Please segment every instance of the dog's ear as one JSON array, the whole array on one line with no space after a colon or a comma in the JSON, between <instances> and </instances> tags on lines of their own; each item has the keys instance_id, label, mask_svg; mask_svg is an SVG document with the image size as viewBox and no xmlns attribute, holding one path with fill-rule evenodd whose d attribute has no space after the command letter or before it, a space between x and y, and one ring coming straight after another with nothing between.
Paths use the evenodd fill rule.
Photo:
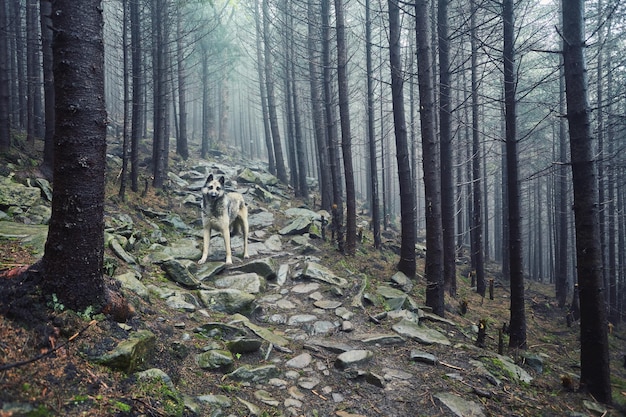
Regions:
<instances>
[{"instance_id":1,"label":"dog's ear","mask_svg":"<svg viewBox=\"0 0 626 417\"><path fill-rule=\"evenodd\" d=\"M209 182L213 181L214 178L212 173L210 174L209 175L205 183L209 183Z\"/></svg>"},{"instance_id":2,"label":"dog's ear","mask_svg":"<svg viewBox=\"0 0 626 417\"><path fill-rule=\"evenodd\" d=\"M223 187L225 183L225 179L224 176L221 176L219 179L220 184L221 184Z\"/></svg>"}]
</instances>

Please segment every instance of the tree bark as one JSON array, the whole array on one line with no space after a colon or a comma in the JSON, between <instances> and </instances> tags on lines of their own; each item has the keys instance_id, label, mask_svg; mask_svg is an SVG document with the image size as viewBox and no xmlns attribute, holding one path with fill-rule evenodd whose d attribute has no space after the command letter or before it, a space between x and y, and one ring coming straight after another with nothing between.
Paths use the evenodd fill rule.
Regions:
<instances>
[{"instance_id":1,"label":"tree bark","mask_svg":"<svg viewBox=\"0 0 626 417\"><path fill-rule=\"evenodd\" d=\"M104 99L104 60L103 21L101 0L85 0L78 8L72 0L54 0L52 4L52 18L55 35L53 46L56 110L54 182L54 190L49 231L42 263L45 272L44 289L49 294L55 294L66 307L82 312L89 306L101 307L105 300L105 287L103 277L104 233L104 197L106 150L106 127L107 117Z\"/></svg>"},{"instance_id":2,"label":"tree bark","mask_svg":"<svg viewBox=\"0 0 626 417\"><path fill-rule=\"evenodd\" d=\"M612 402L609 361L606 308L604 297L602 277L602 258L599 227L597 170L591 135L590 118L590 108L588 98L586 73L584 23L584 0L564 0L562 5L563 21L563 49L566 90L567 114L570 136L570 146L574 200L574 210L576 237L576 254L580 305L581 351L581 386L601 402L608 403Z\"/></svg>"},{"instance_id":3,"label":"tree bark","mask_svg":"<svg viewBox=\"0 0 626 417\"><path fill-rule=\"evenodd\" d=\"M44 175L52 179L52 175L54 160L54 146L53 142L54 132L55 113L54 94L54 80L52 68L52 44L53 34L51 18L51 0L40 0L40 20L42 40L43 73L44 89L44 123L45 127L44 142L44 150L43 161L40 168Z\"/></svg>"},{"instance_id":4,"label":"tree bark","mask_svg":"<svg viewBox=\"0 0 626 417\"><path fill-rule=\"evenodd\" d=\"M345 32L344 9L342 0L335 0L335 8L337 31L337 48L338 66L337 71L339 100L340 120L342 136L342 149L344 172L344 176L346 191L346 237L344 250L347 255L354 255L356 247L356 202L354 176L353 162L352 157L352 143L350 119L349 104L349 92L347 70L347 48L345 36Z\"/></svg>"},{"instance_id":5,"label":"tree bark","mask_svg":"<svg viewBox=\"0 0 626 417\"><path fill-rule=\"evenodd\" d=\"M143 103L143 76L141 56L142 52L139 0L130 0L130 15L131 45L132 87L131 145L131 152L130 156L131 168L131 188L133 192L138 192L139 162L139 143L141 136L142 129Z\"/></svg>"},{"instance_id":6,"label":"tree bark","mask_svg":"<svg viewBox=\"0 0 626 417\"><path fill-rule=\"evenodd\" d=\"M418 50L418 76L420 103L420 114L422 141L426 230L426 240L425 275L427 283L426 296L426 304L433 308L433 313L444 316L443 256L442 224L441 215L441 192L438 147L435 131L435 107L432 68L432 57L429 38L429 17L427 0L417 0L415 5L416 19L416 43Z\"/></svg>"},{"instance_id":7,"label":"tree bark","mask_svg":"<svg viewBox=\"0 0 626 417\"><path fill-rule=\"evenodd\" d=\"M511 297L510 310L510 332L509 347L526 349L526 329L522 248L521 231L520 195L516 123L516 88L514 42L514 21L513 0L505 0L503 4L504 36L504 86L505 106L507 185L509 237L508 241Z\"/></svg>"},{"instance_id":8,"label":"tree bark","mask_svg":"<svg viewBox=\"0 0 626 417\"><path fill-rule=\"evenodd\" d=\"M3 2L0 6L0 152L4 152L8 151L11 145L10 126L10 82L9 55L8 21L7 14L7 5Z\"/></svg>"}]
</instances>

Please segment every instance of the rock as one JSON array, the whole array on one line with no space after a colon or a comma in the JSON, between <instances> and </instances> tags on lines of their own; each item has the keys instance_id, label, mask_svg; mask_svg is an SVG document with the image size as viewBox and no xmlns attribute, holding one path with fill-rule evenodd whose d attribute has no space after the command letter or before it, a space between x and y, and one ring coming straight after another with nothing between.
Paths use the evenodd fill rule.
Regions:
<instances>
[{"instance_id":1,"label":"rock","mask_svg":"<svg viewBox=\"0 0 626 417\"><path fill-rule=\"evenodd\" d=\"M308 279L322 282L330 284L335 285L341 288L348 288L348 282L346 279L335 276L329 269L325 267L320 264L313 262L307 262L302 273L302 277Z\"/></svg>"},{"instance_id":2,"label":"rock","mask_svg":"<svg viewBox=\"0 0 626 417\"><path fill-rule=\"evenodd\" d=\"M230 352L237 354L252 353L259 351L262 345L262 340L254 338L243 337L232 340L226 342L226 346Z\"/></svg>"},{"instance_id":3,"label":"rock","mask_svg":"<svg viewBox=\"0 0 626 417\"><path fill-rule=\"evenodd\" d=\"M198 244L195 239L184 238L184 239L177 240L172 242L167 246L163 247L162 253L167 256L176 259L183 259L196 260L200 259L202 254L202 250L198 246Z\"/></svg>"},{"instance_id":4,"label":"rock","mask_svg":"<svg viewBox=\"0 0 626 417\"><path fill-rule=\"evenodd\" d=\"M381 334L379 335L367 335L365 338L361 339L362 342L369 345L385 345L402 344L406 342L404 338L396 334Z\"/></svg>"},{"instance_id":5,"label":"rock","mask_svg":"<svg viewBox=\"0 0 626 417\"><path fill-rule=\"evenodd\" d=\"M25 185L13 182L10 178L0 177L0 208L4 208L14 206L26 208L36 205L41 197L41 190L38 188L25 186Z\"/></svg>"},{"instance_id":6,"label":"rock","mask_svg":"<svg viewBox=\"0 0 626 417\"><path fill-rule=\"evenodd\" d=\"M134 265L137 264L136 259L125 251L117 238L115 238L110 240L109 246L115 255L120 259L128 264Z\"/></svg>"},{"instance_id":7,"label":"rock","mask_svg":"<svg viewBox=\"0 0 626 417\"><path fill-rule=\"evenodd\" d=\"M274 176L268 173L260 172L255 172L248 168L244 168L237 176L237 182L256 184L260 185L265 187L269 185L276 185L279 183L278 179Z\"/></svg>"},{"instance_id":8,"label":"rock","mask_svg":"<svg viewBox=\"0 0 626 417\"><path fill-rule=\"evenodd\" d=\"M310 354L305 352L285 362L285 366L291 368L302 369L307 367L311 364L312 360L312 356Z\"/></svg>"},{"instance_id":9,"label":"rock","mask_svg":"<svg viewBox=\"0 0 626 417\"><path fill-rule=\"evenodd\" d=\"M539 355L534 354L526 352L523 352L522 355L524 362L524 364L531 368L531 369L539 374L543 373L544 362L544 358Z\"/></svg>"},{"instance_id":10,"label":"rock","mask_svg":"<svg viewBox=\"0 0 626 417\"><path fill-rule=\"evenodd\" d=\"M435 330L421 326L409 320L404 319L392 326L393 330L402 336L413 339L420 343L428 345L437 343L442 345L449 346L451 345L450 341L441 333Z\"/></svg>"},{"instance_id":11,"label":"rock","mask_svg":"<svg viewBox=\"0 0 626 417\"><path fill-rule=\"evenodd\" d=\"M514 363L512 359L506 356L495 354L493 357L481 358L481 361L486 365L489 370L491 366L496 368L500 371L495 374L503 374L518 382L529 384L533 379L525 370Z\"/></svg>"},{"instance_id":12,"label":"rock","mask_svg":"<svg viewBox=\"0 0 626 417\"><path fill-rule=\"evenodd\" d=\"M281 252L283 249L282 243L281 239L279 235L271 235L269 238L264 241L264 244L267 249L272 252Z\"/></svg>"},{"instance_id":13,"label":"rock","mask_svg":"<svg viewBox=\"0 0 626 417\"><path fill-rule=\"evenodd\" d=\"M244 381L253 383L266 382L270 379L279 376L279 369L274 365L266 365L258 367L254 367L247 365L245 365L232 372L225 375L227 378L239 381Z\"/></svg>"},{"instance_id":14,"label":"rock","mask_svg":"<svg viewBox=\"0 0 626 417\"><path fill-rule=\"evenodd\" d=\"M320 379L315 377L303 377L298 379L298 386L305 389L311 390L315 388L315 387L321 383Z\"/></svg>"},{"instance_id":15,"label":"rock","mask_svg":"<svg viewBox=\"0 0 626 417\"><path fill-rule=\"evenodd\" d=\"M177 187L181 188L185 188L189 186L189 182L183 179L177 175L171 172L167 172L167 176L169 180L173 182Z\"/></svg>"},{"instance_id":16,"label":"rock","mask_svg":"<svg viewBox=\"0 0 626 417\"><path fill-rule=\"evenodd\" d=\"M121 283L123 288L127 289L133 292L143 299L148 301L149 297L149 292L145 285L139 280L135 272L128 272L123 274L115 276L114 278Z\"/></svg>"},{"instance_id":17,"label":"rock","mask_svg":"<svg viewBox=\"0 0 626 417\"><path fill-rule=\"evenodd\" d=\"M192 312L196 310L198 306L198 302L191 294L178 291L177 290L174 294L166 299L166 303L171 309L184 311L188 312Z\"/></svg>"},{"instance_id":18,"label":"rock","mask_svg":"<svg viewBox=\"0 0 626 417\"><path fill-rule=\"evenodd\" d=\"M413 287L413 283L403 272L399 271L392 276L391 281L394 285L400 288L403 292L409 294Z\"/></svg>"},{"instance_id":19,"label":"rock","mask_svg":"<svg viewBox=\"0 0 626 417\"><path fill-rule=\"evenodd\" d=\"M342 353L354 350L354 347L341 342L337 342L325 339L309 339L307 341L308 345L316 347L320 347L325 349L333 353Z\"/></svg>"},{"instance_id":20,"label":"rock","mask_svg":"<svg viewBox=\"0 0 626 417\"><path fill-rule=\"evenodd\" d=\"M240 314L236 314L232 316L233 320L241 321L243 325L252 331L258 336L276 346L285 347L289 344L289 340L279 335L274 333L270 330L254 324L250 322L248 318Z\"/></svg>"},{"instance_id":21,"label":"rock","mask_svg":"<svg viewBox=\"0 0 626 417\"><path fill-rule=\"evenodd\" d=\"M273 226L275 221L273 213L266 211L260 211L260 212L249 215L248 220L249 225L250 229L257 228L265 228Z\"/></svg>"},{"instance_id":22,"label":"rock","mask_svg":"<svg viewBox=\"0 0 626 417\"><path fill-rule=\"evenodd\" d=\"M213 407L217 407L228 408L232 406L232 401L225 395L215 395L210 394L206 395L203 395L196 397L199 402L205 403Z\"/></svg>"},{"instance_id":23,"label":"rock","mask_svg":"<svg viewBox=\"0 0 626 417\"><path fill-rule=\"evenodd\" d=\"M485 416L483 407L476 403L475 402L466 400L459 396L448 392L443 392L433 395L438 400L458 417L481 417Z\"/></svg>"},{"instance_id":24,"label":"rock","mask_svg":"<svg viewBox=\"0 0 626 417\"><path fill-rule=\"evenodd\" d=\"M246 263L242 265L230 268L231 271L237 271L241 272L254 273L268 280L276 279L276 270L277 268L276 261L271 258L263 258L265 259L254 260Z\"/></svg>"},{"instance_id":25,"label":"rock","mask_svg":"<svg viewBox=\"0 0 626 417\"><path fill-rule=\"evenodd\" d=\"M411 350L410 354L410 358L412 361L425 363L430 365L434 365L438 364L438 360L436 356L432 354L425 352L417 350Z\"/></svg>"},{"instance_id":26,"label":"rock","mask_svg":"<svg viewBox=\"0 0 626 417\"><path fill-rule=\"evenodd\" d=\"M266 203L268 203L272 201L276 198L273 194L266 189L256 184L252 190L252 193L262 201Z\"/></svg>"},{"instance_id":27,"label":"rock","mask_svg":"<svg viewBox=\"0 0 626 417\"><path fill-rule=\"evenodd\" d=\"M204 306L211 310L231 314L237 313L246 314L250 314L253 308L253 304L255 300L254 296L239 290L226 288L228 289L204 290L200 290L199 293L200 298Z\"/></svg>"},{"instance_id":28,"label":"rock","mask_svg":"<svg viewBox=\"0 0 626 417\"><path fill-rule=\"evenodd\" d=\"M339 301L330 300L326 300L322 299L314 302L314 306L318 308L326 310L335 309L341 306L342 303Z\"/></svg>"},{"instance_id":29,"label":"rock","mask_svg":"<svg viewBox=\"0 0 626 417\"><path fill-rule=\"evenodd\" d=\"M138 380L141 381L159 380L163 382L166 386L174 391L175 387L170 377L165 372L160 369L156 368L152 368L147 370L139 372L135 374Z\"/></svg>"},{"instance_id":30,"label":"rock","mask_svg":"<svg viewBox=\"0 0 626 417\"><path fill-rule=\"evenodd\" d=\"M399 310L403 308L408 299L408 295L402 291L394 288L383 286L377 287L376 293L384 299L383 304L390 310Z\"/></svg>"},{"instance_id":31,"label":"rock","mask_svg":"<svg viewBox=\"0 0 626 417\"><path fill-rule=\"evenodd\" d=\"M310 226L312 222L311 218L303 217L298 217L286 226L279 230L279 235L301 235L308 232Z\"/></svg>"},{"instance_id":32,"label":"rock","mask_svg":"<svg viewBox=\"0 0 626 417\"><path fill-rule=\"evenodd\" d=\"M366 350L352 350L339 354L335 361L335 367L341 369L345 369L368 362L373 356L373 352Z\"/></svg>"},{"instance_id":33,"label":"rock","mask_svg":"<svg viewBox=\"0 0 626 417\"><path fill-rule=\"evenodd\" d=\"M265 282L255 273L245 273L243 274L231 275L222 277L215 279L212 283L215 287L224 289L226 288L230 288L239 290L249 294L257 294L264 290Z\"/></svg>"},{"instance_id":34,"label":"rock","mask_svg":"<svg viewBox=\"0 0 626 417\"><path fill-rule=\"evenodd\" d=\"M205 336L209 338L217 337L218 336L225 339L242 337L246 335L245 329L225 323L217 322L210 322L196 328L194 332L200 333Z\"/></svg>"},{"instance_id":35,"label":"rock","mask_svg":"<svg viewBox=\"0 0 626 417\"><path fill-rule=\"evenodd\" d=\"M452 321L427 311L422 311L421 318L422 318L426 320L442 323L444 323L452 326L456 326L456 323Z\"/></svg>"},{"instance_id":36,"label":"rock","mask_svg":"<svg viewBox=\"0 0 626 417\"><path fill-rule=\"evenodd\" d=\"M320 220L321 216L320 214L311 210L304 208L290 208L285 211L285 215L289 217L302 217L307 218L311 220Z\"/></svg>"},{"instance_id":37,"label":"rock","mask_svg":"<svg viewBox=\"0 0 626 417\"><path fill-rule=\"evenodd\" d=\"M365 380L370 384L380 388L384 388L385 384L385 381L383 377L371 372L367 372L365 376Z\"/></svg>"},{"instance_id":38,"label":"rock","mask_svg":"<svg viewBox=\"0 0 626 417\"><path fill-rule=\"evenodd\" d=\"M197 270L196 275L199 280L203 282L209 280L213 278L224 270L226 266L224 262L208 262L204 264Z\"/></svg>"},{"instance_id":39,"label":"rock","mask_svg":"<svg viewBox=\"0 0 626 417\"><path fill-rule=\"evenodd\" d=\"M269 392L265 390L258 390L253 393L255 400L256 399L262 402L267 405L274 407L276 407L280 405L279 401L273 398Z\"/></svg>"},{"instance_id":40,"label":"rock","mask_svg":"<svg viewBox=\"0 0 626 417\"><path fill-rule=\"evenodd\" d=\"M234 362L232 354L230 351L222 350L209 350L209 351L196 355L196 361L199 367L203 369L216 370L218 369L227 370L232 367Z\"/></svg>"},{"instance_id":41,"label":"rock","mask_svg":"<svg viewBox=\"0 0 626 417\"><path fill-rule=\"evenodd\" d=\"M53 191L49 181L43 178L36 178L34 181L34 186L39 187L43 196L48 202L52 202Z\"/></svg>"},{"instance_id":42,"label":"rock","mask_svg":"<svg viewBox=\"0 0 626 417\"><path fill-rule=\"evenodd\" d=\"M0 238L15 240L30 248L35 256L39 257L43 255L45 244L47 237L48 227L44 225L29 225L7 221L0 221Z\"/></svg>"},{"instance_id":43,"label":"rock","mask_svg":"<svg viewBox=\"0 0 626 417\"><path fill-rule=\"evenodd\" d=\"M236 397L237 400L245 406L248 410L248 416L260 416L262 411L261 408L254 404L239 397Z\"/></svg>"},{"instance_id":44,"label":"rock","mask_svg":"<svg viewBox=\"0 0 626 417\"><path fill-rule=\"evenodd\" d=\"M156 342L156 336L151 332L147 330L141 330L131 334L129 338L119 343L113 351L102 356L96 359L97 362L112 369L123 371L127 373L131 373L148 363Z\"/></svg>"},{"instance_id":45,"label":"rock","mask_svg":"<svg viewBox=\"0 0 626 417\"><path fill-rule=\"evenodd\" d=\"M172 281L177 283L186 288L193 289L199 288L200 284L196 278L189 272L187 268L178 261L174 259L169 259L161 264L161 268L165 271L167 275Z\"/></svg>"}]
</instances>

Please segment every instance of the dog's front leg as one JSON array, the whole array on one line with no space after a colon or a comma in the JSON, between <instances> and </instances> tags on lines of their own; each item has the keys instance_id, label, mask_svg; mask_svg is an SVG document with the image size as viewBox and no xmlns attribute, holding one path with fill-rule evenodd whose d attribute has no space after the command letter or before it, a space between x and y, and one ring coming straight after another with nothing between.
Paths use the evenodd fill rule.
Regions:
<instances>
[{"instance_id":1,"label":"dog's front leg","mask_svg":"<svg viewBox=\"0 0 626 417\"><path fill-rule=\"evenodd\" d=\"M229 227L225 227L222 231L222 235L223 235L226 253L226 259L225 263L228 264L232 264L232 256L230 240L230 231Z\"/></svg>"},{"instance_id":2,"label":"dog's front leg","mask_svg":"<svg viewBox=\"0 0 626 417\"><path fill-rule=\"evenodd\" d=\"M202 264L205 263L208 257L209 251L209 247L211 236L211 225L209 224L208 226L204 226L203 229L203 252L202 257L198 262L198 264Z\"/></svg>"}]
</instances>

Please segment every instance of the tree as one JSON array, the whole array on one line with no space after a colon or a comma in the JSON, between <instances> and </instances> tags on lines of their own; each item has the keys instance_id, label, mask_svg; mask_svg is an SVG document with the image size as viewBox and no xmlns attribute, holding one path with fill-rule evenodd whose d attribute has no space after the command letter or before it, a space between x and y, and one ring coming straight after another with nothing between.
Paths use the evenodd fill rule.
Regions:
<instances>
[{"instance_id":1,"label":"tree","mask_svg":"<svg viewBox=\"0 0 626 417\"><path fill-rule=\"evenodd\" d=\"M450 49L448 31L448 6L449 0L438 0L437 28L439 44L439 110L440 144L441 194L443 242L443 255L444 285L452 296L456 294L456 262L455 239L455 226L454 222L455 208L453 176L450 93L450 74L449 61ZM484 295L484 284L482 290Z\"/></svg>"},{"instance_id":2,"label":"tree","mask_svg":"<svg viewBox=\"0 0 626 417\"><path fill-rule=\"evenodd\" d=\"M376 154L376 142L375 127L373 75L372 54L371 15L370 0L366 0L365 6L366 18L365 28L366 34L366 47L367 111L369 163L369 176L371 192L371 208L373 235L375 248L380 248L381 244L379 194L377 161Z\"/></svg>"},{"instance_id":3,"label":"tree","mask_svg":"<svg viewBox=\"0 0 626 417\"><path fill-rule=\"evenodd\" d=\"M350 124L349 99L349 92L347 74L347 51L346 47L344 13L342 0L335 0L335 5L337 32L337 45L338 67L337 72L339 100L340 120L342 136L342 150L346 191L346 228L345 253L349 255L354 255L356 244L356 203L353 162L352 159L352 142Z\"/></svg>"},{"instance_id":4,"label":"tree","mask_svg":"<svg viewBox=\"0 0 626 417\"><path fill-rule=\"evenodd\" d=\"M602 254L600 241L598 188L597 173L590 128L590 108L588 98L586 72L584 24L584 0L564 0L562 4L564 73L566 88L567 116L569 128L571 162L574 197L574 211L576 238L576 256L580 307L581 375L580 382L582 387L603 403L612 403L610 376L606 308L603 291L602 262Z\"/></svg>"},{"instance_id":5,"label":"tree","mask_svg":"<svg viewBox=\"0 0 626 417\"><path fill-rule=\"evenodd\" d=\"M131 138L131 151L130 155L131 169L131 188L133 192L138 192L139 162L139 143L141 136L142 129L143 103L143 76L141 56L142 52L141 32L140 23L140 0L130 0L130 8L129 12L130 16L131 47L132 83Z\"/></svg>"},{"instance_id":6,"label":"tree","mask_svg":"<svg viewBox=\"0 0 626 417\"><path fill-rule=\"evenodd\" d=\"M11 147L10 126L10 74L8 65L9 59L9 47L8 30L7 5L3 2L0 6L0 152L5 152Z\"/></svg>"},{"instance_id":7,"label":"tree","mask_svg":"<svg viewBox=\"0 0 626 417\"><path fill-rule=\"evenodd\" d=\"M77 8L72 0L54 0L52 6L52 21L55 32L53 51L55 87L56 126L54 137L54 185L52 211L42 264L45 277L43 285L48 294L55 294L64 305L77 311L82 311L91 306L102 307L105 302L105 285L103 277L104 235L104 195L106 152L106 129L107 117L104 98L104 59L103 22L101 0L86 0Z\"/></svg>"},{"instance_id":8,"label":"tree","mask_svg":"<svg viewBox=\"0 0 626 417\"><path fill-rule=\"evenodd\" d=\"M438 147L435 132L435 107L430 44L429 39L429 17L427 0L417 0L415 4L416 22L416 44L418 51L418 83L420 102L420 126L422 138L425 207L426 239L425 275L427 283L426 296L426 304L433 308L434 313L444 316L443 257L443 250L441 212L441 195Z\"/></svg>"},{"instance_id":9,"label":"tree","mask_svg":"<svg viewBox=\"0 0 626 417\"><path fill-rule=\"evenodd\" d=\"M505 101L506 149L507 188L508 208L508 223L509 231L508 238L510 286L511 293L510 314L510 333L509 346L516 348L526 348L526 330L522 249L520 202L520 189L518 167L519 163L517 146L516 113L516 89L514 39L514 19L513 0L504 0L503 5L504 37L504 97Z\"/></svg>"},{"instance_id":10,"label":"tree","mask_svg":"<svg viewBox=\"0 0 626 417\"><path fill-rule=\"evenodd\" d=\"M51 179L54 160L53 162L54 153L53 146L55 113L54 94L54 82L52 66L52 45L53 33L51 19L51 0L40 0L40 17L42 45L44 92L44 106L45 110L44 114L45 120L44 152L43 159L41 166L41 171Z\"/></svg>"},{"instance_id":11,"label":"tree","mask_svg":"<svg viewBox=\"0 0 626 417\"><path fill-rule=\"evenodd\" d=\"M288 182L284 159L278 122L278 118L276 100L274 89L274 73L273 68L270 38L270 14L268 1L263 1L262 9L263 11L263 21L264 53L265 72L264 75L266 84L266 88L271 135L273 142L273 148L276 167L276 174L278 179L286 185Z\"/></svg>"},{"instance_id":12,"label":"tree","mask_svg":"<svg viewBox=\"0 0 626 417\"><path fill-rule=\"evenodd\" d=\"M182 29L183 21L182 9L184 6L182 2L178 2L176 5L176 42L177 48L176 53L178 88L179 120L179 132L176 139L176 151L184 160L188 159L189 155L187 133L187 115L186 82L185 59L185 41Z\"/></svg>"}]
</instances>

